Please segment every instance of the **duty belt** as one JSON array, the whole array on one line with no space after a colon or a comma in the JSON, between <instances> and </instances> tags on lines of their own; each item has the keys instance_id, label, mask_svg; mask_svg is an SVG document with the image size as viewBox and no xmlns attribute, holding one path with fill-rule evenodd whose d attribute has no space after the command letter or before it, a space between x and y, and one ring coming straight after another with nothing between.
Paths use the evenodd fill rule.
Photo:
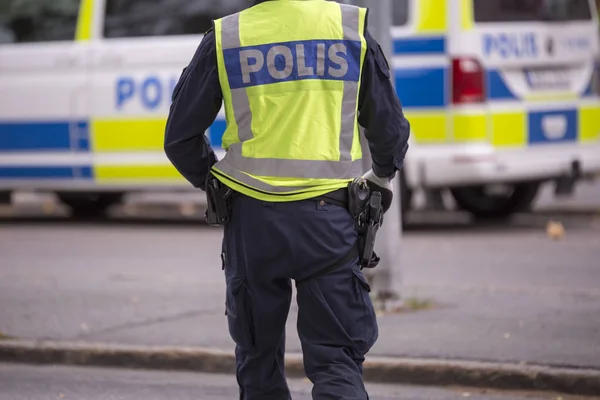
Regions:
<instances>
[{"instance_id":1,"label":"duty belt","mask_svg":"<svg viewBox=\"0 0 600 400\"><path fill-rule=\"evenodd\" d=\"M324 201L331 204L339 206L344 208L348 208L349 204L349 192L348 188L342 188L320 196L310 200Z\"/></svg>"}]
</instances>

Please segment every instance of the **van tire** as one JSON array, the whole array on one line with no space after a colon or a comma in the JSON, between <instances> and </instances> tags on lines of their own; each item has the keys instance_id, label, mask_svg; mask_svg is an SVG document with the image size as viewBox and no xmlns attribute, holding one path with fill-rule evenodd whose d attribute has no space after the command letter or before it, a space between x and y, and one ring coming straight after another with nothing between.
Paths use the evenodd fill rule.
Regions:
<instances>
[{"instance_id":1,"label":"van tire","mask_svg":"<svg viewBox=\"0 0 600 400\"><path fill-rule=\"evenodd\" d=\"M57 193L57 196L62 203L68 206L71 210L71 216L78 218L98 218L105 217L107 212L110 207L121 202L123 198L123 193Z\"/></svg>"},{"instance_id":2,"label":"van tire","mask_svg":"<svg viewBox=\"0 0 600 400\"><path fill-rule=\"evenodd\" d=\"M485 193L485 185L453 188L450 189L451 193L459 208L472 214L475 218L482 219L502 219L507 218L515 213L529 211L540 189L540 182L525 182L510 185L510 193L506 195L490 195Z\"/></svg>"},{"instance_id":3,"label":"van tire","mask_svg":"<svg viewBox=\"0 0 600 400\"><path fill-rule=\"evenodd\" d=\"M10 205L12 202L12 195L10 191L0 191L0 205Z\"/></svg>"}]
</instances>

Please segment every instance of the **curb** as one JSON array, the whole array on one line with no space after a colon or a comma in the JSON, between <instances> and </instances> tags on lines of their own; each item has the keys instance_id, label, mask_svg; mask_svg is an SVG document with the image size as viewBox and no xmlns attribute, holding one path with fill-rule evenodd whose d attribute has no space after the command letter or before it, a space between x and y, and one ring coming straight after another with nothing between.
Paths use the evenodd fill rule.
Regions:
<instances>
[{"instance_id":1,"label":"curb","mask_svg":"<svg viewBox=\"0 0 600 400\"><path fill-rule=\"evenodd\" d=\"M546 367L534 365L489 363L464 361L430 360L403 358L369 357L364 366L365 381L381 383L410 384L441 386L464 386L511 390L530 390L558 392L581 395L598 395L600 391L600 370ZM139 369L145 369L235 374L235 358L233 352L204 348L168 347L41 341L10 341L0 341L0 362L36 364L52 364ZM305 377L301 355L291 354L286 357L286 374L291 377Z\"/></svg>"}]
</instances>

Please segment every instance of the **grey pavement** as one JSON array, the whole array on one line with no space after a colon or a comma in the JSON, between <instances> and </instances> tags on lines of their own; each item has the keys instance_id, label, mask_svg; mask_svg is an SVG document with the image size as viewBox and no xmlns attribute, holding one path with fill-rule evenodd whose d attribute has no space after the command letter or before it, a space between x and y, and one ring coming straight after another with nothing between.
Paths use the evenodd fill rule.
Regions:
<instances>
[{"instance_id":1,"label":"grey pavement","mask_svg":"<svg viewBox=\"0 0 600 400\"><path fill-rule=\"evenodd\" d=\"M151 400L221 400L237 398L237 388L234 376L148 371L133 371L90 368L52 367L27 366L0 364L0 400L81 400L136 400L140 399ZM445 400L469 398L476 400L527 400L544 399L579 400L579 397L546 393L526 393L494 392L482 389L440 388L427 388L414 386L381 385L367 384L372 400L402 399L407 400ZM294 400L310 400L311 383L305 380L290 380L289 384Z\"/></svg>"},{"instance_id":2,"label":"grey pavement","mask_svg":"<svg viewBox=\"0 0 600 400\"><path fill-rule=\"evenodd\" d=\"M525 215L504 226L475 226L459 222L420 224L406 232L403 243L403 259L398 263L403 279L401 291L405 298L434 302L434 309L380 315L380 337L371 355L525 362L551 365L600 367L600 220L589 217L563 219L567 235L560 241L549 240L545 231L546 217ZM108 221L92 224L61 220L9 220L0 221L0 331L7 335L25 339L79 340L110 343L215 347L231 351L233 344L227 333L224 311L224 285L219 254L222 231L193 223L175 223ZM295 307L294 303L288 325L288 351L300 352L300 346L295 329Z\"/></svg>"},{"instance_id":3,"label":"grey pavement","mask_svg":"<svg viewBox=\"0 0 600 400\"><path fill-rule=\"evenodd\" d=\"M590 209L600 210L600 180L589 182L582 182L575 187L575 192L572 196L558 197L554 195L554 184L547 184L542 187L534 206L538 211L549 210L572 209Z\"/></svg>"},{"instance_id":4,"label":"grey pavement","mask_svg":"<svg viewBox=\"0 0 600 400\"><path fill-rule=\"evenodd\" d=\"M187 190L179 192L148 192L131 193L124 198L128 206L123 209L119 209L112 215L125 216L140 216L154 218L157 211L162 215L166 213L172 217L201 217L203 208L205 204L205 195L201 192L192 192ZM554 186L551 182L543 185L532 207L537 212L583 212L600 214L600 179L590 182L582 182L577 185L573 195L558 197L554 195ZM35 215L41 212L51 216L62 216L67 215L67 210L59 205L54 195L25 192L18 192L13 195L13 201L18 207L7 207L0 205L0 216L13 214L22 215ZM413 208L417 210L423 209L425 200L422 192L418 191L414 196ZM446 206L450 209L456 208L450 195L446 193L445 198ZM140 205L146 206L140 210ZM165 205L171 208L160 207Z\"/></svg>"}]
</instances>

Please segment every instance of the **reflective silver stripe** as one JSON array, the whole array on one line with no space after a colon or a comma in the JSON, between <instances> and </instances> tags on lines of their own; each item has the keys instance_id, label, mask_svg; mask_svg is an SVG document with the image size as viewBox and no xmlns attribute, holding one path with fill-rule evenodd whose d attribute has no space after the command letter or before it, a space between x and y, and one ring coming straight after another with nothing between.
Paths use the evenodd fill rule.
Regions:
<instances>
[{"instance_id":1,"label":"reflective silver stripe","mask_svg":"<svg viewBox=\"0 0 600 400\"><path fill-rule=\"evenodd\" d=\"M258 158L244 157L242 154L242 143L234 143L227 151L226 161L240 170L252 175L259 176L286 177L322 179L351 179L362 174L362 160L347 161L307 160L295 160L272 158Z\"/></svg>"},{"instance_id":2,"label":"reflective silver stripe","mask_svg":"<svg viewBox=\"0 0 600 400\"><path fill-rule=\"evenodd\" d=\"M340 161L348 161L352 160L351 152L355 133L356 119L356 113L358 98L359 86L357 82L353 82L345 81L344 88L341 111L341 124L339 148L340 152ZM360 13L359 8L351 5L340 4L342 15L342 22L344 30L344 39L351 41L360 41L359 26L359 21Z\"/></svg>"},{"instance_id":3,"label":"reflective silver stripe","mask_svg":"<svg viewBox=\"0 0 600 400\"><path fill-rule=\"evenodd\" d=\"M240 17L240 13L235 13L237 14L230 15L223 18L222 23L222 35L221 42L223 49L233 49L241 47L240 35L239 24Z\"/></svg>"},{"instance_id":4,"label":"reflective silver stripe","mask_svg":"<svg viewBox=\"0 0 600 400\"><path fill-rule=\"evenodd\" d=\"M252 115L249 101L246 90L243 88L231 90L232 102L235 120L238 126L238 137L241 142L247 141L253 138L252 127ZM223 18L222 25L222 45L223 49L233 49L241 47L240 32L239 26L240 12Z\"/></svg>"},{"instance_id":5,"label":"reflective silver stripe","mask_svg":"<svg viewBox=\"0 0 600 400\"><path fill-rule=\"evenodd\" d=\"M238 126L238 137L241 142L247 141L253 138L252 128L251 130L252 122L252 115L246 90L242 88L231 90L233 110L236 122Z\"/></svg>"},{"instance_id":6,"label":"reflective silver stripe","mask_svg":"<svg viewBox=\"0 0 600 400\"><path fill-rule=\"evenodd\" d=\"M227 160L222 160L214 167L234 180L235 180L258 190L268 192L284 194L294 192L303 192L312 187L309 187L273 186L249 176L227 162Z\"/></svg>"},{"instance_id":7,"label":"reflective silver stripe","mask_svg":"<svg viewBox=\"0 0 600 400\"><path fill-rule=\"evenodd\" d=\"M344 90L341 109L341 128L339 141L340 151L340 161L348 161L352 160L351 152L354 138L356 122L356 113L358 89L358 82L344 82Z\"/></svg>"},{"instance_id":8,"label":"reflective silver stripe","mask_svg":"<svg viewBox=\"0 0 600 400\"><path fill-rule=\"evenodd\" d=\"M259 189L274 192L286 192L305 189L284 187L280 188L272 187L252 178L244 173L259 176L309 178L316 179L351 179L364 173L361 159L353 161L351 154L357 120L356 114L359 89L359 82L344 81L343 97L341 108L341 125L339 143L340 161L314 160L291 160L276 158L253 158L243 156L242 149L243 142L252 139L252 115L247 93L245 88L231 90L232 100L240 143L236 143L230 147L224 159L218 163L216 167L233 178ZM344 34L344 40L353 41L361 41L359 30L360 11L358 7L340 4ZM240 13L223 18L222 29L222 45L224 49L240 48L241 44L239 27ZM318 45L318 57L325 58L325 46ZM281 71L282 76L290 71Z\"/></svg>"},{"instance_id":9,"label":"reflective silver stripe","mask_svg":"<svg viewBox=\"0 0 600 400\"><path fill-rule=\"evenodd\" d=\"M344 4L339 4L341 8L342 14L342 23L344 30L344 36L345 40L358 41L362 40L359 31L360 9L356 6Z\"/></svg>"}]
</instances>

